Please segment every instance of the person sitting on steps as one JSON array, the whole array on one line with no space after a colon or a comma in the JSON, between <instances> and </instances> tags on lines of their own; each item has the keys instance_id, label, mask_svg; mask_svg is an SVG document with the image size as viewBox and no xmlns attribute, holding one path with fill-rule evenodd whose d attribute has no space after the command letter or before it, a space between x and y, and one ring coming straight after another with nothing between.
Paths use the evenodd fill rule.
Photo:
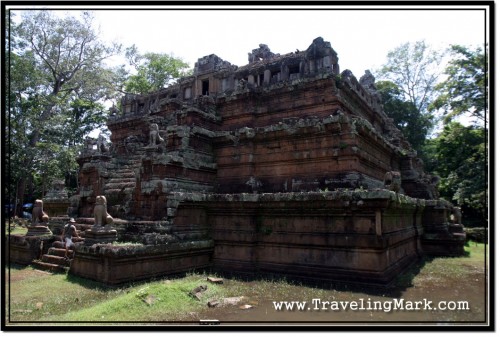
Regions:
<instances>
[{"instance_id":1,"label":"person sitting on steps","mask_svg":"<svg viewBox=\"0 0 500 337\"><path fill-rule=\"evenodd\" d=\"M71 218L68 223L64 226L62 234L62 240L65 244L65 255L64 257L66 261L68 258L68 250L70 246L74 246L72 239L73 236L80 238L74 224L76 223L74 219L75 218Z\"/></svg>"}]
</instances>

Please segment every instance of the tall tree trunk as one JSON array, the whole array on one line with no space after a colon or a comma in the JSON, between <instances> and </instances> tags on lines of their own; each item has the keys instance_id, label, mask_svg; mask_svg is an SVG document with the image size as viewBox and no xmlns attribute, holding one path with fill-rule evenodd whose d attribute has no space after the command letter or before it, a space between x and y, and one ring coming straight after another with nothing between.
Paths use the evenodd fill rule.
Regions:
<instances>
[{"instance_id":1,"label":"tall tree trunk","mask_svg":"<svg viewBox=\"0 0 500 337\"><path fill-rule=\"evenodd\" d=\"M20 179L17 185L17 197L21 201L21 206L16 205L16 210L15 214L22 217L22 205L24 202L24 197L26 190L26 184L28 177L23 175ZM50 103L45 109L38 120L42 123L50 118L52 109L55 105L54 103ZM33 149L40 140L40 129L35 129L32 134L28 146ZM34 158L28 157L23 161L23 168L29 168L33 162ZM56 97L57 92L53 91L49 98L49 102L52 97ZM43 194L39 197L42 198Z\"/></svg>"},{"instance_id":2,"label":"tall tree trunk","mask_svg":"<svg viewBox=\"0 0 500 337\"><path fill-rule=\"evenodd\" d=\"M24 203L24 194L26 186L26 178L24 177L18 181L17 186L16 192L15 209L15 215L19 216L20 218L22 215L22 206Z\"/></svg>"}]
</instances>

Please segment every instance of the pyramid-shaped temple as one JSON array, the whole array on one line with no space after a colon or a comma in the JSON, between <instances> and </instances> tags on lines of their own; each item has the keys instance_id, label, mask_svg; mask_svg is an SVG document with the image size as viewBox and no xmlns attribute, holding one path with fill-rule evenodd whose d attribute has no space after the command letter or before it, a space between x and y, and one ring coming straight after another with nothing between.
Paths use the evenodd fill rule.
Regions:
<instances>
[{"instance_id":1,"label":"pyramid-shaped temple","mask_svg":"<svg viewBox=\"0 0 500 337\"><path fill-rule=\"evenodd\" d=\"M200 58L195 65L193 74L160 91L147 95L125 95L118 108L113 108L107 125L111 133L110 141L88 139L86 148L79 156L79 190L71 199L71 215L78 219L92 218L97 196L105 196L118 241L133 243L118 245L94 242L77 246L70 273L112 284L204 268L224 273L282 275L303 280L388 285L399 274L423 255L457 255L463 253L464 237L463 228L452 204L438 198L436 188L437 178L424 173L422 161L384 111L369 70L359 80L348 70L340 72L337 54L328 43L318 36L306 50L277 55L263 44L248 54L248 65L237 67L213 54Z\"/></svg>"}]
</instances>

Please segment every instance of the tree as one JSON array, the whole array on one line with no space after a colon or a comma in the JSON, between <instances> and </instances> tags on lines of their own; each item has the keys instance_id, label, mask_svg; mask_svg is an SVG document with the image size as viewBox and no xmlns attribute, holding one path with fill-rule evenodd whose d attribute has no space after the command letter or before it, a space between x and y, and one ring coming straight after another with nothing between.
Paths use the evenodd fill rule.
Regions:
<instances>
[{"instance_id":1,"label":"tree","mask_svg":"<svg viewBox=\"0 0 500 337\"><path fill-rule=\"evenodd\" d=\"M447 79L436 86L436 88L441 94L436 98L431 107L434 110L444 109L444 122L448 123L456 117L466 114L468 114L474 118L476 123L487 123L487 101L488 65L483 48L476 48L476 50L471 50L459 45L452 45L450 49L453 58L448 62L448 66L445 71Z\"/></svg>"},{"instance_id":2,"label":"tree","mask_svg":"<svg viewBox=\"0 0 500 337\"><path fill-rule=\"evenodd\" d=\"M138 52L137 48L134 44L132 47L127 48L126 56L130 64L135 68L136 74L130 75L125 83L125 91L129 93L142 94L147 94L162 89L173 80L188 74L185 70L190 66L179 58L162 53L146 53L142 55Z\"/></svg>"},{"instance_id":3,"label":"tree","mask_svg":"<svg viewBox=\"0 0 500 337\"><path fill-rule=\"evenodd\" d=\"M442 110L443 114L445 127L439 137L431 143L435 151L434 166L439 175L444 177L440 187L443 196L454 201L464 209L464 220L471 224L484 226L487 218L488 183L487 179L488 159L487 154L488 138L487 101L488 65L484 50L480 47L473 50L468 49L462 46L452 45L450 49L452 57L445 71L446 79L435 87L440 93L429 108L435 111ZM466 127L453 121L457 117L466 114L474 118L472 126Z\"/></svg>"},{"instance_id":4,"label":"tree","mask_svg":"<svg viewBox=\"0 0 500 337\"><path fill-rule=\"evenodd\" d=\"M75 165L63 163L71 158L67 154L76 153L75 147L82 143L84 134L104 120L105 112L101 104L97 103L113 95L114 89L110 82L113 72L105 67L103 63L105 59L119 51L119 46L108 46L100 41L97 33L93 29L93 18L90 12L82 12L80 18L71 17L57 18L48 10L24 12L18 25L12 19L12 12L8 18L10 37L7 44L8 92L8 108L7 133L8 137L9 165L17 169L10 171L10 177L15 184L17 198L22 204L27 182L36 181L36 177L44 177L48 179L66 174L61 169L73 167Z\"/></svg>"},{"instance_id":5,"label":"tree","mask_svg":"<svg viewBox=\"0 0 500 337\"><path fill-rule=\"evenodd\" d=\"M400 91L405 96L406 100L410 101L417 109L420 113L426 112L427 107L433 99L434 86L436 85L440 72L440 66L443 55L433 50L423 41L419 41L413 44L406 43L389 52L387 56L387 61L377 73L376 77L380 80L388 80L396 84Z\"/></svg>"},{"instance_id":6,"label":"tree","mask_svg":"<svg viewBox=\"0 0 500 337\"><path fill-rule=\"evenodd\" d=\"M464 223L471 225L485 226L487 215L487 162L485 143L486 129L475 126L464 126L460 123L450 122L444 128L439 136L429 141L427 146L428 152L433 154L430 159L429 164L430 169L436 173L442 178L439 187L440 195L462 207L464 214Z\"/></svg>"},{"instance_id":7,"label":"tree","mask_svg":"<svg viewBox=\"0 0 500 337\"><path fill-rule=\"evenodd\" d=\"M421 152L426 141L426 137L433 125L433 116L428 113L421 113L412 102L405 100L405 97L398 86L394 83L389 81L380 81L376 83L376 87L381 96L382 104L387 115L394 120L395 125L401 130L404 136L416 151Z\"/></svg>"}]
</instances>

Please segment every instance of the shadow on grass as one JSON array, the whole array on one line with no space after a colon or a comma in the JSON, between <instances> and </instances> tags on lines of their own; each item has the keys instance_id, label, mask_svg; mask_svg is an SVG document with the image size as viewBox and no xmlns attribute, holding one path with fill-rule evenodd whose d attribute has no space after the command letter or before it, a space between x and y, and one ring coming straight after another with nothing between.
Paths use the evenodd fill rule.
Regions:
<instances>
[{"instance_id":1,"label":"shadow on grass","mask_svg":"<svg viewBox=\"0 0 500 337\"><path fill-rule=\"evenodd\" d=\"M15 270L23 270L29 267L29 265L23 265L11 262L7 264L6 267Z\"/></svg>"},{"instance_id":2,"label":"shadow on grass","mask_svg":"<svg viewBox=\"0 0 500 337\"><path fill-rule=\"evenodd\" d=\"M147 284L166 279L172 280L179 279L186 277L190 272L185 272L178 274L168 275L157 277L153 277L141 280L126 282L115 285L111 285L89 279L84 278L68 273L66 275L66 279L67 281L89 289L96 289L106 291L113 291L117 289L124 288L130 288Z\"/></svg>"},{"instance_id":3,"label":"shadow on grass","mask_svg":"<svg viewBox=\"0 0 500 337\"><path fill-rule=\"evenodd\" d=\"M390 284L384 285L380 284L354 283L348 281L340 282L312 280L287 276L280 274L264 273L258 274L245 274L215 271L211 269L206 269L192 270L177 274L160 276L133 281L128 282L116 285L110 285L77 276L70 273L67 274L67 281L91 289L97 289L105 291L112 291L121 288L129 288L167 279L172 280L181 279L192 274L202 275L203 274L220 277L239 282L284 282L293 286L303 286L312 288L350 292L357 292L375 296L382 296L398 298L409 288L413 287L413 282L427 263L431 263L435 257L427 255L422 257L418 260L406 267L402 273L394 278ZM470 257L470 252L466 251L461 257ZM19 266L15 268L23 268L23 266Z\"/></svg>"},{"instance_id":4,"label":"shadow on grass","mask_svg":"<svg viewBox=\"0 0 500 337\"><path fill-rule=\"evenodd\" d=\"M312 280L287 276L280 274L244 274L229 272L215 272L210 269L203 269L176 274L128 282L116 285L110 285L84 278L68 273L66 277L67 281L89 289L96 289L104 291L113 291L120 288L129 288L139 286L168 278L170 280L181 279L191 274L203 274L215 276L238 282L283 282L292 286L301 286L326 290L332 290L350 292L358 292L374 296L383 296L398 297L408 288L413 286L413 279L418 275L425 264L430 262L435 258L426 256L422 258L411 265L400 275L395 278L389 285L360 284L356 284L345 282L339 282Z\"/></svg>"},{"instance_id":5,"label":"shadow on grass","mask_svg":"<svg viewBox=\"0 0 500 337\"><path fill-rule=\"evenodd\" d=\"M335 290L341 292L346 292L361 293L373 296L382 296L396 298L400 298L408 288L413 287L414 279L419 275L426 264L430 263L437 257L427 255L422 257L405 268L402 273L397 276L388 284L353 283L357 281L333 281L315 280L286 276L279 274L244 275L227 272L221 272L219 276L237 281L246 282L257 282L261 281L268 282L283 282L295 286L302 286L325 290ZM469 257L470 253L466 252L461 257ZM458 257L449 256L452 259Z\"/></svg>"},{"instance_id":6,"label":"shadow on grass","mask_svg":"<svg viewBox=\"0 0 500 337\"><path fill-rule=\"evenodd\" d=\"M94 289L103 290L103 291L116 289L116 287L112 287L108 285L99 282L84 278L79 277L69 273L67 273L66 276L66 280L71 283L90 289Z\"/></svg>"},{"instance_id":7,"label":"shadow on grass","mask_svg":"<svg viewBox=\"0 0 500 337\"><path fill-rule=\"evenodd\" d=\"M471 255L469 251L464 251L463 255L459 256L439 256L425 255L412 265L407 268L404 273L396 277L390 289L388 289L389 292L383 294L386 295L390 295L395 297L401 294L409 288L413 287L413 281L416 276L420 273L422 269L427 263L431 263L435 258L442 257L446 257L450 259L459 258L467 258ZM467 248L468 244L465 245Z\"/></svg>"}]
</instances>

